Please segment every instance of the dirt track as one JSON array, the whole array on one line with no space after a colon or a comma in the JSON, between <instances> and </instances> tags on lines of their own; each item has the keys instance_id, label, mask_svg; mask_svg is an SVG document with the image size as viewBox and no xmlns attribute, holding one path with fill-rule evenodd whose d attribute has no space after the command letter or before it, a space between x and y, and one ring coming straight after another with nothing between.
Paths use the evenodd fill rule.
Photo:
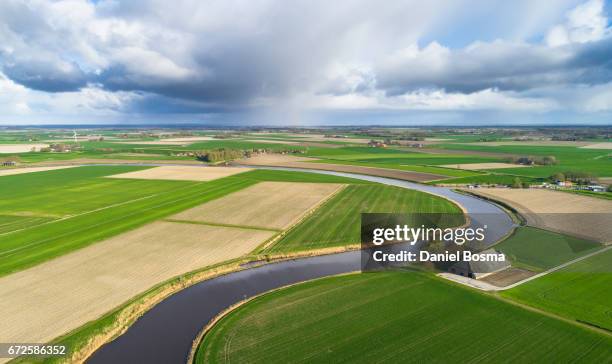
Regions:
<instances>
[{"instance_id":1,"label":"dirt track","mask_svg":"<svg viewBox=\"0 0 612 364\"><path fill-rule=\"evenodd\" d=\"M203 267L245 255L275 233L268 231L165 222L156 222L106 240L23 271L0 278L0 311L2 315L0 322L0 342L20 342L25 343L46 342L100 316L139 293L159 283L178 275Z\"/></svg>"},{"instance_id":2,"label":"dirt track","mask_svg":"<svg viewBox=\"0 0 612 364\"><path fill-rule=\"evenodd\" d=\"M45 171L61 169L76 167L77 166L57 166L53 167L49 166L51 167L36 167L22 168L0 169L0 177L3 176L13 175L20 174L28 173Z\"/></svg>"},{"instance_id":3,"label":"dirt track","mask_svg":"<svg viewBox=\"0 0 612 364\"><path fill-rule=\"evenodd\" d=\"M261 182L255 185L172 216L172 219L184 220L223 224L251 226L274 229L283 229L291 225L308 211L332 194L340 189L344 185L323 183L262 182Z\"/></svg>"},{"instance_id":4,"label":"dirt track","mask_svg":"<svg viewBox=\"0 0 612 364\"><path fill-rule=\"evenodd\" d=\"M528 224L543 228L605 243L612 243L612 201L564 192L540 189L479 188L469 191L505 203L513 207L527 219Z\"/></svg>"},{"instance_id":5,"label":"dirt track","mask_svg":"<svg viewBox=\"0 0 612 364\"><path fill-rule=\"evenodd\" d=\"M324 163L310 163L318 159L276 154L265 154L237 161L239 164L248 165L289 167L293 168L325 170L351 173L355 173L413 181L422 182L449 178L446 176L433 174L382 168L370 167Z\"/></svg>"},{"instance_id":6,"label":"dirt track","mask_svg":"<svg viewBox=\"0 0 612 364\"><path fill-rule=\"evenodd\" d=\"M38 151L42 148L49 147L49 144L44 144L36 143L34 144L0 144L0 153L21 153L30 152L33 148Z\"/></svg>"},{"instance_id":7,"label":"dirt track","mask_svg":"<svg viewBox=\"0 0 612 364\"><path fill-rule=\"evenodd\" d=\"M493 169L514 168L529 167L525 165L512 164L508 163L497 163L493 162L491 163L480 163L458 164L453 164L443 165L440 167L454 168L468 170L474 170Z\"/></svg>"}]
</instances>

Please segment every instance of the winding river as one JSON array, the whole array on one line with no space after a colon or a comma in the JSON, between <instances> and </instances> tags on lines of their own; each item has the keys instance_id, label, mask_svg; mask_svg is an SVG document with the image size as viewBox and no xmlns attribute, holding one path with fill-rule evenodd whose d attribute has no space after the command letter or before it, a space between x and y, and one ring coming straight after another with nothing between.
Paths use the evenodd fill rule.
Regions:
<instances>
[{"instance_id":1,"label":"winding river","mask_svg":"<svg viewBox=\"0 0 612 364\"><path fill-rule=\"evenodd\" d=\"M102 363L182 363L187 361L193 341L206 324L226 308L247 298L287 285L317 278L361 270L361 253L357 251L340 253L285 261L263 265L228 274L193 285L170 296L145 313L122 335L101 347L86 361L93 364ZM487 226L487 233L484 245L489 246L510 232L514 225L512 219L499 207L485 200L455 192L448 188L424 185L395 179L340 172L274 167L261 167L267 169L308 172L348 177L432 193L444 197L461 205L470 216L472 225Z\"/></svg>"}]
</instances>

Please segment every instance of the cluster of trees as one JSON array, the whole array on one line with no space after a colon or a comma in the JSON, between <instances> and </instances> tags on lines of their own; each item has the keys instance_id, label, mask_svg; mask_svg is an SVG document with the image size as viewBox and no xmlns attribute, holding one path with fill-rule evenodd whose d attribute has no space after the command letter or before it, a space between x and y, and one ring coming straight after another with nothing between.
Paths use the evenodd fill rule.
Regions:
<instances>
[{"instance_id":1,"label":"cluster of trees","mask_svg":"<svg viewBox=\"0 0 612 364\"><path fill-rule=\"evenodd\" d=\"M559 163L555 156L542 156L544 157L536 156L522 156L518 157L514 156L507 159L507 163L526 165L555 165Z\"/></svg>"},{"instance_id":2,"label":"cluster of trees","mask_svg":"<svg viewBox=\"0 0 612 364\"><path fill-rule=\"evenodd\" d=\"M513 182L511 186L511 188L529 188L529 183L521 181L522 180L518 177L516 177Z\"/></svg>"},{"instance_id":3,"label":"cluster of trees","mask_svg":"<svg viewBox=\"0 0 612 364\"><path fill-rule=\"evenodd\" d=\"M8 162L12 162L19 163L22 161L20 157L18 156L9 156L5 157L1 157L0 159L0 163Z\"/></svg>"},{"instance_id":4,"label":"cluster of trees","mask_svg":"<svg viewBox=\"0 0 612 364\"><path fill-rule=\"evenodd\" d=\"M67 152L76 149L80 148L79 147L78 145L74 145L59 143L55 144L51 144L49 147L41 148L40 151L43 152Z\"/></svg>"},{"instance_id":5,"label":"cluster of trees","mask_svg":"<svg viewBox=\"0 0 612 364\"><path fill-rule=\"evenodd\" d=\"M220 148L222 149L208 150L204 150L196 153L196 158L201 161L211 163L216 163L229 161L241 158L245 156L245 152L241 150L230 149Z\"/></svg>"},{"instance_id":6,"label":"cluster of trees","mask_svg":"<svg viewBox=\"0 0 612 364\"><path fill-rule=\"evenodd\" d=\"M556 173L549 178L554 181L570 181L577 184L587 184L591 183L594 179L593 175L587 172L577 171L569 171L561 173L562 172Z\"/></svg>"}]
</instances>

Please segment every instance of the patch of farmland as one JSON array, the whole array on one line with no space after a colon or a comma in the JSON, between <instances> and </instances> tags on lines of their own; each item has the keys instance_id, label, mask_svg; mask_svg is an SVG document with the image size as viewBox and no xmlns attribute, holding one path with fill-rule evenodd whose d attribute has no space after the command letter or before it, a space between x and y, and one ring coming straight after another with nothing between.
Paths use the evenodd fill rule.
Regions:
<instances>
[{"instance_id":1,"label":"patch of farmland","mask_svg":"<svg viewBox=\"0 0 612 364\"><path fill-rule=\"evenodd\" d=\"M447 178L446 175L423 172L409 171L409 167L396 169L373 165L372 166L352 165L348 162L338 161L324 161L311 158L288 156L281 155L268 157L264 155L250 158L240 161L241 164L252 165L264 165L296 168L325 170L351 173L355 173L413 181L429 181ZM299 157L301 160L294 159Z\"/></svg>"},{"instance_id":2,"label":"patch of farmland","mask_svg":"<svg viewBox=\"0 0 612 364\"><path fill-rule=\"evenodd\" d=\"M314 208L326 198L340 189L343 185L327 183L321 183L262 182L224 197L182 212L173 216L173 219L220 224L243 225L274 229L282 229L291 225L301 218L306 212Z\"/></svg>"},{"instance_id":3,"label":"patch of farmland","mask_svg":"<svg viewBox=\"0 0 612 364\"><path fill-rule=\"evenodd\" d=\"M425 213L458 213L462 211L456 205L445 199L430 194L398 187L373 184L374 185L350 185L331 199L300 224L291 230L280 240L269 248L269 251L277 253L334 247L360 243L360 217L361 212L400 213L420 212Z\"/></svg>"},{"instance_id":4,"label":"patch of farmland","mask_svg":"<svg viewBox=\"0 0 612 364\"><path fill-rule=\"evenodd\" d=\"M252 363L291 362L299 358L307 358L309 362L333 363L412 362L416 363L479 362L491 363L504 362L534 363L543 362L607 362L612 355L612 337L579 327L563 321L521 308L487 295L416 272L380 272L371 274L354 274L321 279L279 290L259 297L237 308L215 324L205 337L196 355L196 363Z\"/></svg>"},{"instance_id":5,"label":"patch of farmland","mask_svg":"<svg viewBox=\"0 0 612 364\"><path fill-rule=\"evenodd\" d=\"M291 133L287 133L286 136L296 138L300 138L300 140L315 141L331 141L338 142L366 144L371 140L367 138L335 138L327 137L323 134L309 134Z\"/></svg>"},{"instance_id":6,"label":"patch of farmland","mask_svg":"<svg viewBox=\"0 0 612 364\"><path fill-rule=\"evenodd\" d=\"M296 162L310 162L318 159L312 158L295 156L275 153L267 153L253 156L244 160L241 160L240 163L249 165L264 166L285 166L289 163Z\"/></svg>"},{"instance_id":7,"label":"patch of farmland","mask_svg":"<svg viewBox=\"0 0 612 364\"><path fill-rule=\"evenodd\" d=\"M0 235L0 276L21 270L68 253L110 237L211 200L251 185L256 182L238 178L199 182L126 180L98 178L78 180L78 175L101 175L132 167L84 167L66 170L43 172L50 175L42 180L27 178L24 182L25 175L12 176L0 180L0 185L10 179L18 178L26 190L35 190L46 182L55 185L56 194L52 189L40 195L26 193L26 197L21 197L16 193L15 199L0 200L0 205L9 209L11 205L26 208L32 208L40 201L39 212L41 208L64 211L60 209L89 208L83 213L78 213L43 225L33 226L27 229ZM72 187L69 181L71 177L77 179L76 190L82 188L81 193L62 189L60 184L65 183ZM79 198L89 197L99 196L91 200L78 201ZM101 208L91 209L94 204L103 204ZM108 205L110 201L118 198L120 202ZM117 183L110 187L105 181ZM66 196L70 203L59 197Z\"/></svg>"},{"instance_id":8,"label":"patch of farmland","mask_svg":"<svg viewBox=\"0 0 612 364\"><path fill-rule=\"evenodd\" d=\"M601 143L589 144L585 146L581 147L583 148L588 149L612 149L612 142L603 142Z\"/></svg>"},{"instance_id":9,"label":"patch of farmland","mask_svg":"<svg viewBox=\"0 0 612 364\"><path fill-rule=\"evenodd\" d=\"M481 188L472 191L480 195L504 202L514 208L525 217L529 225L604 243L612 242L612 227L610 223L612 216L612 201L557 191L541 189Z\"/></svg>"},{"instance_id":10,"label":"patch of farmland","mask_svg":"<svg viewBox=\"0 0 612 364\"><path fill-rule=\"evenodd\" d=\"M116 141L112 143L119 144L128 144L151 145L185 145L197 142L217 140L217 139L210 137L185 137L183 138L169 138L157 140L147 141L131 140L133 141Z\"/></svg>"},{"instance_id":11,"label":"patch of farmland","mask_svg":"<svg viewBox=\"0 0 612 364\"><path fill-rule=\"evenodd\" d=\"M570 265L564 268L518 286L507 291L502 291L502 295L523 303L573 319L604 328L608 330L612 330L612 272L612 250L606 251Z\"/></svg>"},{"instance_id":12,"label":"patch of farmland","mask_svg":"<svg viewBox=\"0 0 612 364\"><path fill-rule=\"evenodd\" d=\"M489 163L479 163L457 164L452 164L442 165L441 167L453 168L471 170L497 169L529 167L525 165L521 165L506 163L498 163L493 162Z\"/></svg>"},{"instance_id":13,"label":"patch of farmland","mask_svg":"<svg viewBox=\"0 0 612 364\"><path fill-rule=\"evenodd\" d=\"M512 261L514 266L523 267L535 271L541 271L552 268L600 249L601 245L595 242L585 240L536 228L528 227L520 227L508 238L496 246L496 249L501 251Z\"/></svg>"},{"instance_id":14,"label":"patch of farmland","mask_svg":"<svg viewBox=\"0 0 612 364\"><path fill-rule=\"evenodd\" d=\"M47 167L38 167L20 168L4 169L0 169L0 177L4 176L20 174L38 172L70 168L77 167L75 166L51 166Z\"/></svg>"},{"instance_id":15,"label":"patch of farmland","mask_svg":"<svg viewBox=\"0 0 612 364\"><path fill-rule=\"evenodd\" d=\"M7 215L17 215L63 217L71 216L116 204L126 203L132 200L154 195L166 191L171 191L189 185L190 182L131 180L124 180L100 178L108 174L141 170L144 167L110 166L97 167L89 166L76 168L47 170L39 172L7 176L0 178L0 190L12 192L0 199L0 214Z\"/></svg>"},{"instance_id":16,"label":"patch of farmland","mask_svg":"<svg viewBox=\"0 0 612 364\"><path fill-rule=\"evenodd\" d=\"M46 222L53 220L53 217L37 216L30 216L8 215L0 215L0 234L4 234L13 231L23 229L28 227L33 226Z\"/></svg>"},{"instance_id":17,"label":"patch of farmland","mask_svg":"<svg viewBox=\"0 0 612 364\"><path fill-rule=\"evenodd\" d=\"M593 143L589 142L571 141L538 140L530 141L520 141L511 140L507 141L478 142L471 143L471 145L494 146L564 146L579 147L586 146Z\"/></svg>"},{"instance_id":18,"label":"patch of farmland","mask_svg":"<svg viewBox=\"0 0 612 364\"><path fill-rule=\"evenodd\" d=\"M50 147L46 144L34 143L36 144L0 144L0 153L22 153L31 152L34 148L34 150L38 151L42 148Z\"/></svg>"},{"instance_id":19,"label":"patch of farmland","mask_svg":"<svg viewBox=\"0 0 612 364\"><path fill-rule=\"evenodd\" d=\"M160 167L108 176L110 178L133 179L168 180L209 181L230 176L252 170L248 168L220 167L206 167L184 166L160 166Z\"/></svg>"},{"instance_id":20,"label":"patch of farmland","mask_svg":"<svg viewBox=\"0 0 612 364\"><path fill-rule=\"evenodd\" d=\"M250 142L261 143L280 144L296 144L300 142L296 141L287 141L283 140L265 139L245 139L244 141Z\"/></svg>"},{"instance_id":21,"label":"patch of farmland","mask_svg":"<svg viewBox=\"0 0 612 364\"><path fill-rule=\"evenodd\" d=\"M3 342L46 342L99 317L134 296L159 283L181 274L247 254L275 233L268 231L164 222L155 222L63 256L29 269L0 278L0 311L2 315L0 322L0 337Z\"/></svg>"}]
</instances>

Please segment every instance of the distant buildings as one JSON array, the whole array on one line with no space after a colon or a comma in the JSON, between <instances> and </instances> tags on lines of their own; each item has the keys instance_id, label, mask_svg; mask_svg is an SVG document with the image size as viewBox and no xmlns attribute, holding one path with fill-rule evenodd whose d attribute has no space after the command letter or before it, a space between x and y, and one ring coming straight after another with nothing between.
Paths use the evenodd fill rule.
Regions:
<instances>
[{"instance_id":1,"label":"distant buildings","mask_svg":"<svg viewBox=\"0 0 612 364\"><path fill-rule=\"evenodd\" d=\"M388 146L384 142L372 140L371 139L368 143L368 146L371 147L381 148L385 148Z\"/></svg>"}]
</instances>

